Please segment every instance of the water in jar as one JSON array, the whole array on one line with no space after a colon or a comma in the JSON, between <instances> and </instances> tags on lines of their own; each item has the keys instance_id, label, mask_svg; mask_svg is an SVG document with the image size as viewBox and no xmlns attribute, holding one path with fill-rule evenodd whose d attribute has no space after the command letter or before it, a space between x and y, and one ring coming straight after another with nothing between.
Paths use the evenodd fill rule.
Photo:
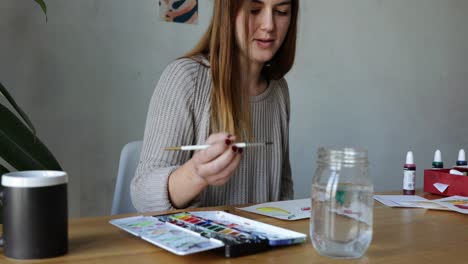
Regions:
<instances>
[{"instance_id":1,"label":"water in jar","mask_svg":"<svg viewBox=\"0 0 468 264\"><path fill-rule=\"evenodd\" d=\"M322 184L315 182L312 186L312 215L310 223L310 233L312 244L319 254L339 258L356 258L360 257L364 254L372 240L373 200L373 184L363 185L350 183Z\"/></svg>"}]
</instances>

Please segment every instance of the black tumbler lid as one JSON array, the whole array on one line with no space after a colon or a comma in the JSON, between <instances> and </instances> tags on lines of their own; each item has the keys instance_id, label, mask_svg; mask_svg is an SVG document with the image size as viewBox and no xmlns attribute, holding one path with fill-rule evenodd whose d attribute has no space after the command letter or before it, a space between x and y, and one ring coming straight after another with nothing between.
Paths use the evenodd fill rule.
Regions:
<instances>
[{"instance_id":1,"label":"black tumbler lid","mask_svg":"<svg viewBox=\"0 0 468 264\"><path fill-rule=\"evenodd\" d=\"M9 187L17 187L21 188L36 187L41 187L52 186L67 183L68 179L67 173L63 171L41 170L36 170L34 171L20 171L8 173L4 174L1 182L2 186Z\"/></svg>"}]
</instances>

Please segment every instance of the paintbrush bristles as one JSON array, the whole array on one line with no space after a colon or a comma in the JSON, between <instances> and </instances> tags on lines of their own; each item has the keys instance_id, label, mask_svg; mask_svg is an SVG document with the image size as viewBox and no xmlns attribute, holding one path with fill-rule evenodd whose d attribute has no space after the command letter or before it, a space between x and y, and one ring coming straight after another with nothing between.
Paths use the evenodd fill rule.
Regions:
<instances>
[{"instance_id":1,"label":"paintbrush bristles","mask_svg":"<svg viewBox=\"0 0 468 264\"><path fill-rule=\"evenodd\" d=\"M248 143L247 141L246 146L247 147L263 146L269 145L272 145L272 142L258 142Z\"/></svg>"}]
</instances>

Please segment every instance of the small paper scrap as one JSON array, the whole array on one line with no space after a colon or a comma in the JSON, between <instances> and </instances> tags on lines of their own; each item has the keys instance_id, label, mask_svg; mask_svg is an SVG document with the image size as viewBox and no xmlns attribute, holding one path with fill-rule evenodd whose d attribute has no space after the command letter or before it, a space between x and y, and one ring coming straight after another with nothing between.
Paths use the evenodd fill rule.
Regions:
<instances>
[{"instance_id":1,"label":"small paper scrap","mask_svg":"<svg viewBox=\"0 0 468 264\"><path fill-rule=\"evenodd\" d=\"M433 184L436 189L441 193L443 193L449 186L450 185L439 183L435 183Z\"/></svg>"}]
</instances>

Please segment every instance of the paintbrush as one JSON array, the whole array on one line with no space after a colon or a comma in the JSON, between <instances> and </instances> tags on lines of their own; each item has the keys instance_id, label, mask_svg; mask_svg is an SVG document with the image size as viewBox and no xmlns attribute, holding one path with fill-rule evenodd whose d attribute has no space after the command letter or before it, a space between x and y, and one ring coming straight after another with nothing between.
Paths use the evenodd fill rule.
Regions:
<instances>
[{"instance_id":1,"label":"paintbrush","mask_svg":"<svg viewBox=\"0 0 468 264\"><path fill-rule=\"evenodd\" d=\"M211 146L209 145L185 145L187 146L167 147L163 149L166 150L170 150L174 151L179 150L183 151L192 150L201 150L206 149ZM270 145L274 144L271 142L241 142L239 143L232 144L238 148L260 147Z\"/></svg>"}]
</instances>

